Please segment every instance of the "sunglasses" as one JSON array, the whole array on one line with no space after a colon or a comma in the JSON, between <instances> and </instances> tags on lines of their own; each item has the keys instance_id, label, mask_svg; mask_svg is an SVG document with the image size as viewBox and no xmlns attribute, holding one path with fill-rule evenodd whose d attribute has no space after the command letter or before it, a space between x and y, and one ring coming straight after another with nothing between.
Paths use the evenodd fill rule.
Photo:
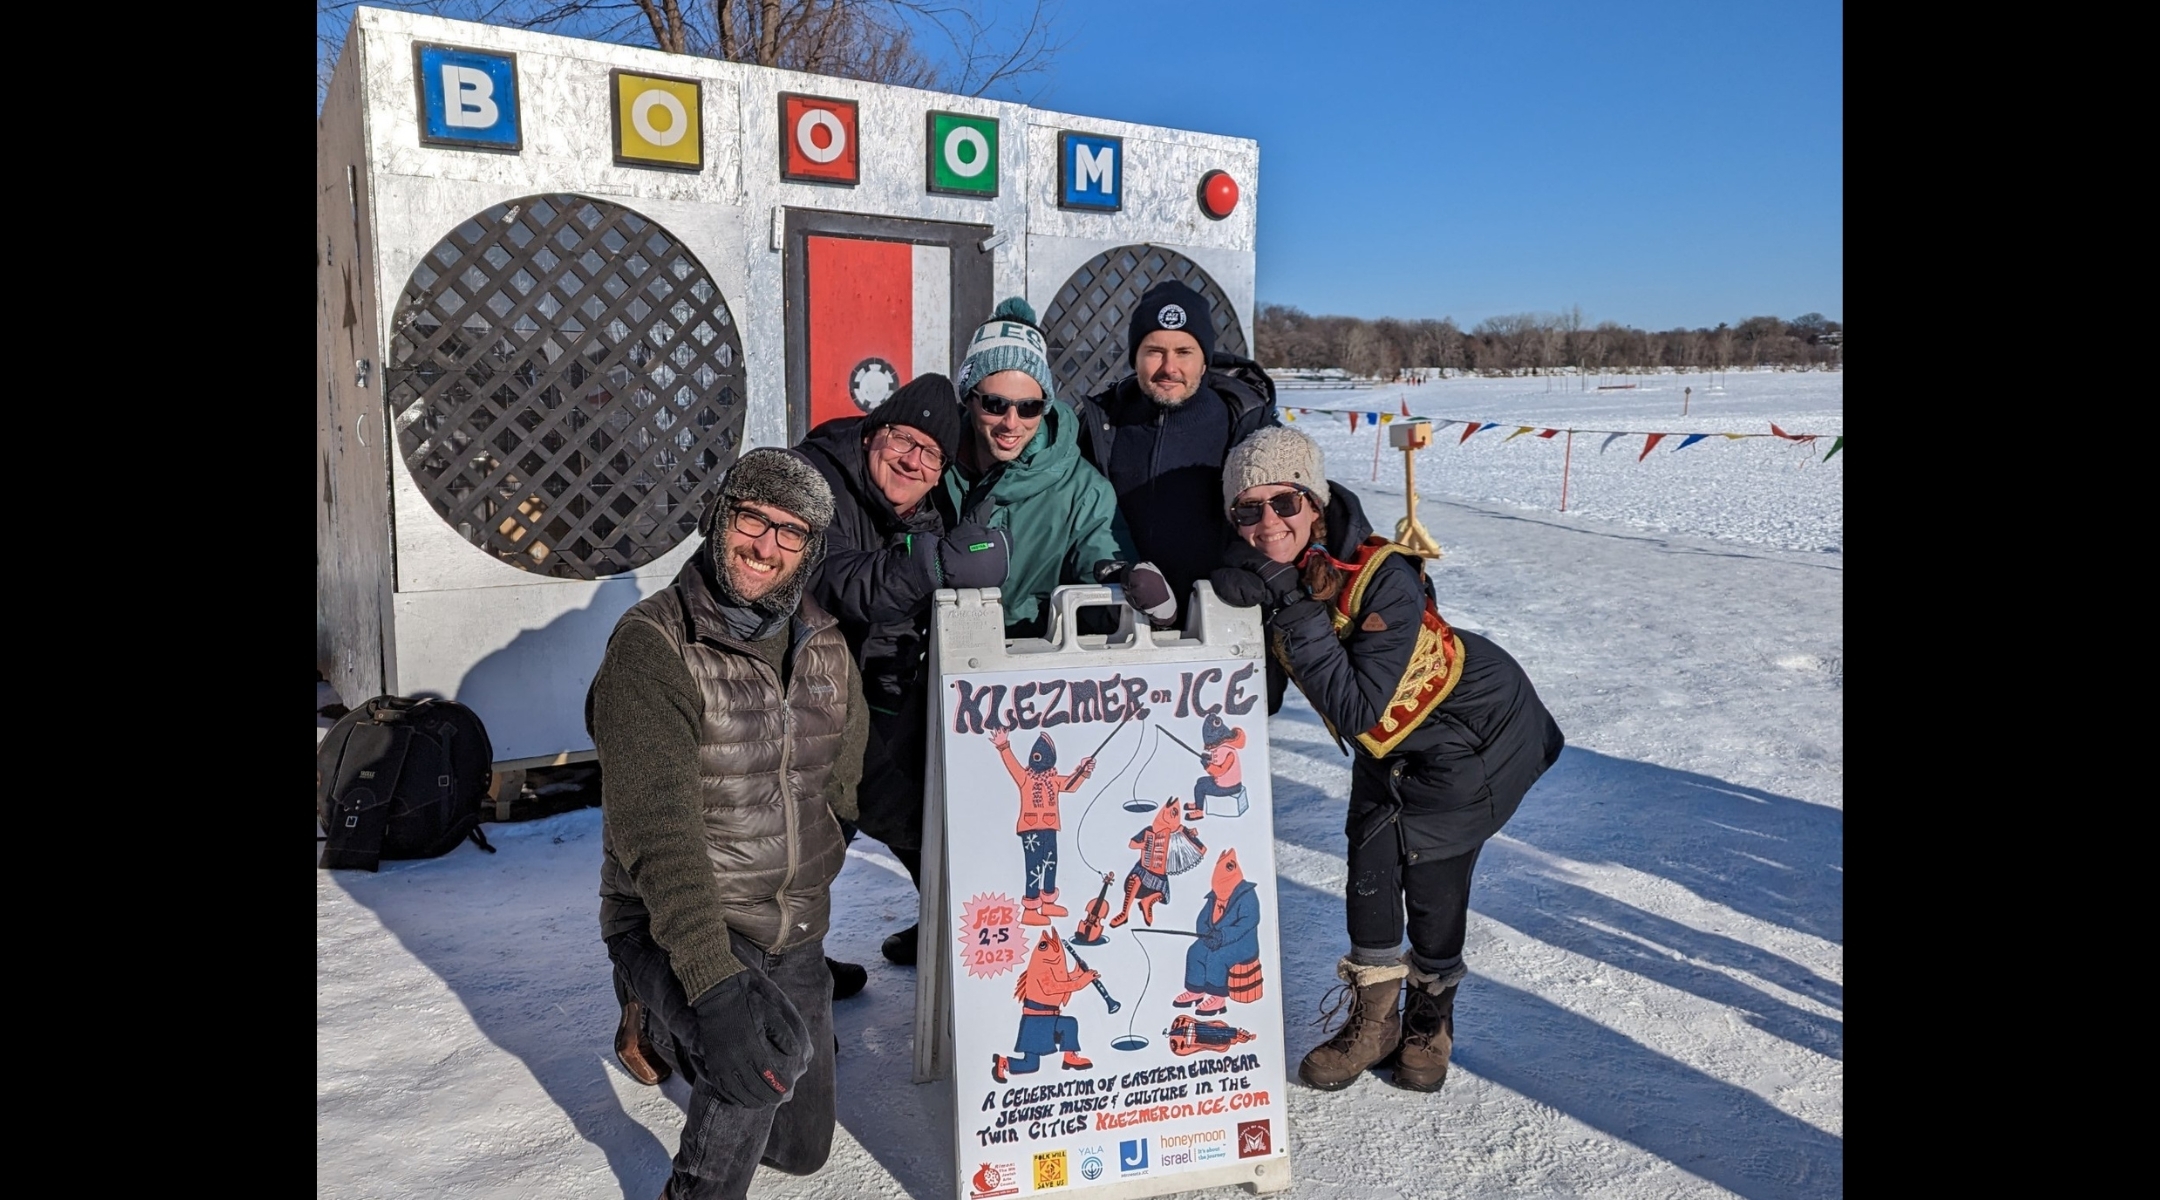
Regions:
<instances>
[{"instance_id":1,"label":"sunglasses","mask_svg":"<svg viewBox=\"0 0 2160 1200\"><path fill-rule=\"evenodd\" d=\"M1264 510L1271 508L1277 516L1287 521L1301 511L1305 502L1305 494L1299 491L1290 491L1275 495L1264 501L1246 501L1231 505L1230 514L1234 522L1240 526L1251 526L1259 523L1263 518Z\"/></svg>"},{"instance_id":2,"label":"sunglasses","mask_svg":"<svg viewBox=\"0 0 2160 1200\"><path fill-rule=\"evenodd\" d=\"M1047 403L1046 399L1013 400L971 389L967 398L989 416L1003 416L1009 408L1015 409L1022 420L1032 420L1041 416Z\"/></svg>"}]
</instances>

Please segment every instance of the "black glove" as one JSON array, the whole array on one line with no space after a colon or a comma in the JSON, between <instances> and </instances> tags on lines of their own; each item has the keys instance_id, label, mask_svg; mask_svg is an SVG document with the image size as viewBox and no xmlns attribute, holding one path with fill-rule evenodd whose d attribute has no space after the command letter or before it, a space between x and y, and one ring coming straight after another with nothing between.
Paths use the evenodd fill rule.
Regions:
<instances>
[{"instance_id":1,"label":"black glove","mask_svg":"<svg viewBox=\"0 0 2160 1200\"><path fill-rule=\"evenodd\" d=\"M1234 604L1246 605L1259 604L1272 612L1306 597L1307 592L1295 565L1276 562L1248 544L1238 540L1223 552L1225 567L1209 576L1218 591ZM1235 579L1236 575L1244 575L1246 580ZM1233 598L1230 591L1235 591L1238 598Z\"/></svg>"},{"instance_id":2,"label":"black glove","mask_svg":"<svg viewBox=\"0 0 2160 1200\"><path fill-rule=\"evenodd\" d=\"M745 968L708 990L693 1003L706 1077L723 1098L742 1107L775 1106L787 1098L796 1082L807 1069L813 1050L806 1020L778 986L758 970Z\"/></svg>"},{"instance_id":3,"label":"black glove","mask_svg":"<svg viewBox=\"0 0 2160 1200\"><path fill-rule=\"evenodd\" d=\"M1234 607L1258 607L1267 602L1269 594L1265 582L1254 572L1238 567L1220 567L1211 572L1208 577L1217 595L1226 603Z\"/></svg>"},{"instance_id":4,"label":"black glove","mask_svg":"<svg viewBox=\"0 0 2160 1200\"><path fill-rule=\"evenodd\" d=\"M937 561L941 578L938 586L948 588L988 588L1001 586L1005 580L1009 565L1009 539L1005 530L990 528L978 522L962 522L937 543Z\"/></svg>"},{"instance_id":5,"label":"black glove","mask_svg":"<svg viewBox=\"0 0 2160 1200\"><path fill-rule=\"evenodd\" d=\"M1160 628L1173 622L1176 614L1176 599L1165 576L1154 564L1147 562L1129 564L1118 560L1106 560L1097 564L1094 574L1099 583L1115 583L1124 588L1126 602L1147 618L1152 626Z\"/></svg>"}]
</instances>

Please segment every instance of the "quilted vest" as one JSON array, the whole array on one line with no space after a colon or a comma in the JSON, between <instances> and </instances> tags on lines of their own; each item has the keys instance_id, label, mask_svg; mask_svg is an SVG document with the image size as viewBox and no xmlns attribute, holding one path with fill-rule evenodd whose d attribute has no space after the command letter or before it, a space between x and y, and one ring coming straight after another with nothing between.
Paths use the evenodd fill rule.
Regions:
<instances>
[{"instance_id":1,"label":"quilted vest","mask_svg":"<svg viewBox=\"0 0 2160 1200\"><path fill-rule=\"evenodd\" d=\"M845 861L845 839L823 794L843 740L852 656L835 620L804 593L792 624L793 662L785 695L774 669L749 646L731 636L694 558L672 584L632 607L626 615L657 627L680 652L700 693L703 714L698 755L706 851L718 884L727 925L771 953L823 936L829 925L831 884ZM603 866L603 892L635 895L631 881L608 845Z\"/></svg>"}]
</instances>

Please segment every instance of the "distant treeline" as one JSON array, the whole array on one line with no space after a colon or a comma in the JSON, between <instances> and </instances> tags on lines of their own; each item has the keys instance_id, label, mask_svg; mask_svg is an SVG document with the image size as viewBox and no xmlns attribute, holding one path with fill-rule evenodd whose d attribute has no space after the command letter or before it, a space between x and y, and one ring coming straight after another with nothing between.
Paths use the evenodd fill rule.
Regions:
<instances>
[{"instance_id":1,"label":"distant treeline","mask_svg":"<svg viewBox=\"0 0 2160 1200\"><path fill-rule=\"evenodd\" d=\"M1451 320L1312 316L1290 305L1262 304L1256 322L1257 360L1264 366L1278 368L1340 368L1358 376L1387 377L1418 368L1443 368L1480 373L1528 374L1566 368L1590 372L1623 372L1671 368L1706 370L1759 366L1808 369L1842 367L1842 325L1813 312L1788 321L1774 316L1753 316L1736 325L1651 332L1610 322L1586 325L1578 308L1562 314L1520 314L1486 319L1465 333Z\"/></svg>"}]
</instances>

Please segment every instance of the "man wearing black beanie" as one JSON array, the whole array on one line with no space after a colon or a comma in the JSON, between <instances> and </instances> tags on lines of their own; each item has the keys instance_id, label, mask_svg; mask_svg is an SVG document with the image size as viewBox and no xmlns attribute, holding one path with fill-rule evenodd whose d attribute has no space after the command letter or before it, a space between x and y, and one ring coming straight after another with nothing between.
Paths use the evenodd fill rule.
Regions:
<instances>
[{"instance_id":1,"label":"man wearing black beanie","mask_svg":"<svg viewBox=\"0 0 2160 1200\"><path fill-rule=\"evenodd\" d=\"M943 469L958 456L965 416L951 380L930 372L913 379L865 416L834 419L814 428L798 448L825 479L835 499L825 556L810 581L810 594L836 618L861 674L870 720L857 828L883 842L919 883L926 744L927 637L932 593L940 587L995 587L1005 579L1005 532L955 529L940 480ZM913 963L917 952L913 929L888 937L882 952L895 963Z\"/></svg>"},{"instance_id":2,"label":"man wearing black beanie","mask_svg":"<svg viewBox=\"0 0 2160 1200\"><path fill-rule=\"evenodd\" d=\"M1176 280L1166 280L1151 286L1131 312L1127 347L1135 374L1081 402L1083 455L1107 476L1117 494L1121 519L1142 559L1161 565L1179 607L1179 624L1193 583L1218 566L1230 535L1220 504L1221 471L1229 449L1258 427L1278 424L1272 380L1252 361L1217 350L1211 305L1198 291Z\"/></svg>"}]
</instances>

